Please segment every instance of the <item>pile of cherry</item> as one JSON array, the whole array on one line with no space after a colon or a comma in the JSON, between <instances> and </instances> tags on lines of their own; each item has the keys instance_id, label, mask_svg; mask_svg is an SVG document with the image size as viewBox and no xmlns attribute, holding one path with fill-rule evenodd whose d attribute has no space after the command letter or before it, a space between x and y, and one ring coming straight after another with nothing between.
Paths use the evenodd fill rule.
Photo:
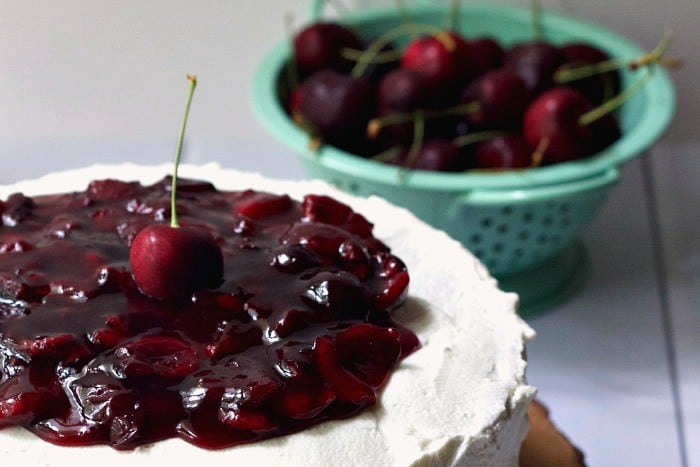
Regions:
<instances>
[{"instance_id":1,"label":"pile of cherry","mask_svg":"<svg viewBox=\"0 0 700 467\"><path fill-rule=\"evenodd\" d=\"M592 112L620 93L620 76L616 69L560 84L554 81L558 70L577 68L607 61L609 55L594 46L580 42L557 46L541 40L520 43L506 49L494 39L487 37L466 38L456 32L427 29L401 49L388 40L367 44L349 28L334 22L317 22L305 28L294 37L294 57L286 71L289 91L282 98L291 117L318 143L329 144L357 155L416 169L447 171L462 171L476 169L509 169L548 165L589 156L607 147L622 135L613 113Z\"/></svg>"}]
</instances>

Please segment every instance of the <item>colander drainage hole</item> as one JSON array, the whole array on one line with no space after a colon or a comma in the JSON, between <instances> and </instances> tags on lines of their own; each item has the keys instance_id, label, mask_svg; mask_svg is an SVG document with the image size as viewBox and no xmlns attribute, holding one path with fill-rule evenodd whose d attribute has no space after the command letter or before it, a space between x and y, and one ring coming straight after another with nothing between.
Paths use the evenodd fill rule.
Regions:
<instances>
[{"instance_id":1,"label":"colander drainage hole","mask_svg":"<svg viewBox=\"0 0 700 467\"><path fill-rule=\"evenodd\" d=\"M518 235L518 238L523 241L527 240L529 237L529 233L526 231L520 231Z\"/></svg>"},{"instance_id":2,"label":"colander drainage hole","mask_svg":"<svg viewBox=\"0 0 700 467\"><path fill-rule=\"evenodd\" d=\"M542 225L545 226L551 226L553 222L553 221L552 217L548 216L545 216L542 220Z\"/></svg>"},{"instance_id":3,"label":"colander drainage hole","mask_svg":"<svg viewBox=\"0 0 700 467\"><path fill-rule=\"evenodd\" d=\"M506 206L502 208L501 212L505 215L509 215L512 213L513 209L511 206Z\"/></svg>"},{"instance_id":4,"label":"colander drainage hole","mask_svg":"<svg viewBox=\"0 0 700 467\"><path fill-rule=\"evenodd\" d=\"M534 216L533 215L531 212L527 212L523 214L522 219L525 223L528 223L532 221Z\"/></svg>"},{"instance_id":5,"label":"colander drainage hole","mask_svg":"<svg viewBox=\"0 0 700 467\"><path fill-rule=\"evenodd\" d=\"M492 224L492 220L489 218L483 218L481 221L481 223L482 227L486 228L490 228Z\"/></svg>"},{"instance_id":6,"label":"colander drainage hole","mask_svg":"<svg viewBox=\"0 0 700 467\"><path fill-rule=\"evenodd\" d=\"M571 222L568 217L567 217L560 219L560 227L564 228L568 228L571 224Z\"/></svg>"},{"instance_id":7,"label":"colander drainage hole","mask_svg":"<svg viewBox=\"0 0 700 467\"><path fill-rule=\"evenodd\" d=\"M503 244L499 242L492 245L492 248L493 252L498 253L502 252L503 248Z\"/></svg>"},{"instance_id":8,"label":"colander drainage hole","mask_svg":"<svg viewBox=\"0 0 700 467\"><path fill-rule=\"evenodd\" d=\"M359 184L355 182L351 182L348 187L348 190L352 192L353 193L357 193L359 192L360 188Z\"/></svg>"},{"instance_id":9,"label":"colander drainage hole","mask_svg":"<svg viewBox=\"0 0 700 467\"><path fill-rule=\"evenodd\" d=\"M501 234L503 234L507 233L508 229L507 225L505 224L500 224L497 228L497 232Z\"/></svg>"},{"instance_id":10,"label":"colander drainage hole","mask_svg":"<svg viewBox=\"0 0 700 467\"><path fill-rule=\"evenodd\" d=\"M482 239L481 235L477 234L475 234L471 236L471 239L470 239L473 244L479 244L482 240Z\"/></svg>"},{"instance_id":11,"label":"colander drainage hole","mask_svg":"<svg viewBox=\"0 0 700 467\"><path fill-rule=\"evenodd\" d=\"M546 235L542 234L537 237L537 242L541 244L546 244L548 240L548 238Z\"/></svg>"}]
</instances>

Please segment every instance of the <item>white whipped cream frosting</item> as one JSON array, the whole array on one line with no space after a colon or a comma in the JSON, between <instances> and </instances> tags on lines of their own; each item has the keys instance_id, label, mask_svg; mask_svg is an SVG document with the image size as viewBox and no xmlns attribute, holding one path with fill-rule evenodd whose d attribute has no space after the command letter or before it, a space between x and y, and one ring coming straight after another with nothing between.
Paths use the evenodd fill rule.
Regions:
<instances>
[{"instance_id":1,"label":"white whipped cream frosting","mask_svg":"<svg viewBox=\"0 0 700 467\"><path fill-rule=\"evenodd\" d=\"M359 198L345 194L320 181L293 182L267 179L262 176L225 169L213 164L199 166L181 165L179 176L208 180L223 190L253 189L288 194L299 201L306 193L327 194L348 204L375 224L374 235L385 242L407 265L411 279L407 304L395 313L395 319L416 332L423 346L399 365L380 394L377 405L349 419L326 422L295 434L221 450L207 451L175 438L121 452L105 446L61 447L39 440L34 434L17 427L0 429L0 458L5 465L41 467L84 464L121 467L199 465L369 466L444 466L497 467L518 466L519 447L528 429L527 410L536 390L525 381L524 343L535 334L516 314L517 296L500 291L482 264L459 243L417 219L414 215L377 197ZM112 178L153 183L172 171L172 165L149 166L128 164L95 166L47 175L41 178L0 187L0 199L19 191L32 195L84 190L92 179Z\"/></svg>"}]
</instances>

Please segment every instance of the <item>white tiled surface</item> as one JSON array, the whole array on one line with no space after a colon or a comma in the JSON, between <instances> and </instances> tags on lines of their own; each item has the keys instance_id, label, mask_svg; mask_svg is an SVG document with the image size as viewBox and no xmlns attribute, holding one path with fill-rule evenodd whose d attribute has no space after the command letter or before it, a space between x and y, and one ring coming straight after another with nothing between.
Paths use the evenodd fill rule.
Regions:
<instances>
[{"instance_id":1,"label":"white tiled surface","mask_svg":"<svg viewBox=\"0 0 700 467\"><path fill-rule=\"evenodd\" d=\"M686 68L674 75L679 95L678 114L667 136L651 151L646 161L636 160L624 169L622 182L584 237L593 272L585 289L566 304L530 320L540 335L530 348L530 377L561 428L585 451L590 466L700 466L700 148L700 94L697 90L700 62L695 59L700 38L700 1L618 0L613 8L607 0L576 2L553 0L542 3L569 10L615 29L649 48L667 27L674 27L677 39L671 51L687 58ZM224 165L292 179L304 176L294 156L267 136L253 116L247 97L254 68L263 52L284 37L283 13L291 10L302 23L308 3L279 0L175 2L166 0L93 2L86 0L0 2L0 90L0 183L94 162L136 161L158 163L170 160L185 96L185 73L196 72L200 79L188 133L187 162L219 161Z\"/></svg>"}]
</instances>

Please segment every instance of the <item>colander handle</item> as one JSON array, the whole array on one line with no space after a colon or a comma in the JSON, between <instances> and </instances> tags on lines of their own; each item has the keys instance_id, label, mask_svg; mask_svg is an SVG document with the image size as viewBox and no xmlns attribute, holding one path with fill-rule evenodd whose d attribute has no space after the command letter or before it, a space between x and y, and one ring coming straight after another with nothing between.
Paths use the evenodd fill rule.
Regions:
<instances>
[{"instance_id":1,"label":"colander handle","mask_svg":"<svg viewBox=\"0 0 700 467\"><path fill-rule=\"evenodd\" d=\"M310 19L313 21L318 20L321 16L321 14L327 0L312 0L310 8ZM417 3L429 4L433 3L427 0L422 1Z\"/></svg>"},{"instance_id":2,"label":"colander handle","mask_svg":"<svg viewBox=\"0 0 700 467\"><path fill-rule=\"evenodd\" d=\"M316 21L321 17L322 11L325 5L326 0L312 0L310 8L310 17L311 21Z\"/></svg>"},{"instance_id":3,"label":"colander handle","mask_svg":"<svg viewBox=\"0 0 700 467\"><path fill-rule=\"evenodd\" d=\"M597 190L613 184L619 179L619 172L617 168L611 167L599 175L581 180L553 185L531 188L507 190L473 190L458 197L453 200L452 209L454 210L464 205L473 206L480 206L501 205L505 204L514 205L532 202L536 202L574 196L583 192Z\"/></svg>"}]
</instances>

